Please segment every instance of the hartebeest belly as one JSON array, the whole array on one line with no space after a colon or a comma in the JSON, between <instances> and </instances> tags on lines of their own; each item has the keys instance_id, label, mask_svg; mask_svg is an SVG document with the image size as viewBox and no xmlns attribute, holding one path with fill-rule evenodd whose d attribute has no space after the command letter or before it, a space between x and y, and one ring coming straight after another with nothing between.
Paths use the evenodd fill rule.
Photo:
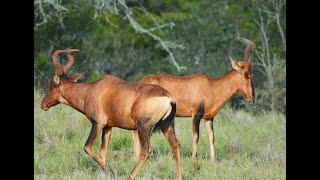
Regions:
<instances>
[{"instance_id":1,"label":"hartebeest belly","mask_svg":"<svg viewBox=\"0 0 320 180\"><path fill-rule=\"evenodd\" d=\"M176 117L190 117L197 113L200 106L204 111L207 110L212 109L212 100L210 100L209 92L210 92L208 88L209 84L208 79L203 75L199 74L194 76L147 76L138 82L140 82L159 85L164 88L172 94L176 101L177 108L176 113Z\"/></svg>"}]
</instances>

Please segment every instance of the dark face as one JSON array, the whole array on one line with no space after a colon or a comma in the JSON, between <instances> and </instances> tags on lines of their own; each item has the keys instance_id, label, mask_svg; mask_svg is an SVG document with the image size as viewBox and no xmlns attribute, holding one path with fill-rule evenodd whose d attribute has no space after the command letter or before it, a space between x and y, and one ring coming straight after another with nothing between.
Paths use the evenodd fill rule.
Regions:
<instances>
[{"instance_id":1,"label":"dark face","mask_svg":"<svg viewBox=\"0 0 320 180\"><path fill-rule=\"evenodd\" d=\"M241 83L240 92L246 99L248 102L253 103L255 102L255 97L252 81L252 74L251 76L250 71L246 71L242 76L243 76L242 79Z\"/></svg>"},{"instance_id":2,"label":"dark face","mask_svg":"<svg viewBox=\"0 0 320 180\"><path fill-rule=\"evenodd\" d=\"M253 90L252 80L252 76L251 72L250 65L249 63L245 61L239 62L233 61L231 58L232 67L239 73L238 80L239 85L238 89L242 96L244 96L248 102L253 103L254 103L255 99L254 88Z\"/></svg>"},{"instance_id":3,"label":"dark face","mask_svg":"<svg viewBox=\"0 0 320 180\"><path fill-rule=\"evenodd\" d=\"M59 100L61 96L59 89L60 83L61 82L55 82L54 78L50 80L50 86L45 96L42 101L41 105L41 109L42 109L46 111L51 107L56 105L60 103Z\"/></svg>"}]
</instances>

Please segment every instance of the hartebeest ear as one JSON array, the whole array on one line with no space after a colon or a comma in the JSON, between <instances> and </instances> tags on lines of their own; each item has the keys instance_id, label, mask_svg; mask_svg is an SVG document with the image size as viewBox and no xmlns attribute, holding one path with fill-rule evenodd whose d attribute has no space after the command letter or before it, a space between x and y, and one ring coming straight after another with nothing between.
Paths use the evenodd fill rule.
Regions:
<instances>
[{"instance_id":1,"label":"hartebeest ear","mask_svg":"<svg viewBox=\"0 0 320 180\"><path fill-rule=\"evenodd\" d=\"M69 81L76 82L77 82L77 80L85 73L83 72L78 74L72 76L72 77L69 78Z\"/></svg>"},{"instance_id":2,"label":"hartebeest ear","mask_svg":"<svg viewBox=\"0 0 320 180\"><path fill-rule=\"evenodd\" d=\"M55 75L53 81L54 79L54 84L55 86L59 86L60 84L60 79L59 75L55 74L57 75Z\"/></svg>"},{"instance_id":3,"label":"hartebeest ear","mask_svg":"<svg viewBox=\"0 0 320 180\"><path fill-rule=\"evenodd\" d=\"M238 63L235 61L230 57L230 60L233 68L237 71L242 74L244 73L243 64L240 62Z\"/></svg>"}]
</instances>

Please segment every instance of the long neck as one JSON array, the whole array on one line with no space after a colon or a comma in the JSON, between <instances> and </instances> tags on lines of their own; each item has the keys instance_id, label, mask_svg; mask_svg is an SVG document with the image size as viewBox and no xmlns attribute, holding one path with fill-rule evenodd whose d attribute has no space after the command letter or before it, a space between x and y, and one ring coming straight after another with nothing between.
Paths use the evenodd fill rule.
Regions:
<instances>
[{"instance_id":1,"label":"long neck","mask_svg":"<svg viewBox=\"0 0 320 180\"><path fill-rule=\"evenodd\" d=\"M213 115L216 115L223 106L237 93L238 89L237 79L238 73L237 71L232 71L234 72L231 72L225 76L218 79L213 79L209 78L210 85L210 89L213 96L213 109L210 110Z\"/></svg>"},{"instance_id":2,"label":"long neck","mask_svg":"<svg viewBox=\"0 0 320 180\"><path fill-rule=\"evenodd\" d=\"M90 93L89 92L94 83L74 83L70 82L65 84L64 85L61 90L61 94L64 99L61 103L65 104L79 111L84 114L84 110L86 98Z\"/></svg>"}]
</instances>

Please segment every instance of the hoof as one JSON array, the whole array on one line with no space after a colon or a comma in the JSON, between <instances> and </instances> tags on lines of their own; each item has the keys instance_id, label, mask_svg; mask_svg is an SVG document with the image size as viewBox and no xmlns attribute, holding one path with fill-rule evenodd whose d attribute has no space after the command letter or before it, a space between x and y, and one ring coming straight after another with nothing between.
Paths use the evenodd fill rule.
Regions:
<instances>
[{"instance_id":1,"label":"hoof","mask_svg":"<svg viewBox=\"0 0 320 180\"><path fill-rule=\"evenodd\" d=\"M101 169L104 174L109 178L107 179L115 179L115 174L113 170L111 170L107 167L103 168L105 169Z\"/></svg>"}]
</instances>

